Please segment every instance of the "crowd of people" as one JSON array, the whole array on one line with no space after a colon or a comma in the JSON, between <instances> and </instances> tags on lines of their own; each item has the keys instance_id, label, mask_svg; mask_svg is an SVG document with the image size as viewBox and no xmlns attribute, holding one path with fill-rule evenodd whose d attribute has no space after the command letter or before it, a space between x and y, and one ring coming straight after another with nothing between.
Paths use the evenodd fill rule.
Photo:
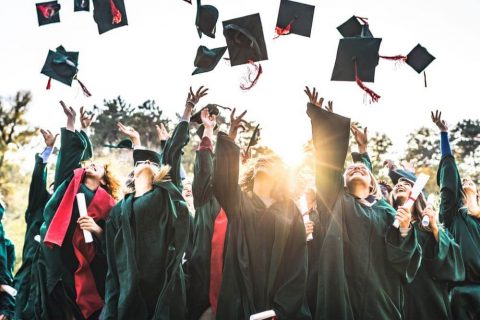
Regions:
<instances>
[{"instance_id":1,"label":"crowd of people","mask_svg":"<svg viewBox=\"0 0 480 320\"><path fill-rule=\"evenodd\" d=\"M476 185L471 179L460 176L448 139L448 128L440 112L431 112L432 121L439 129L441 159L436 177L440 192L438 207L426 200L424 193L412 198L412 189L416 182L415 174L387 162L391 182L379 181L372 171L372 164L367 152L368 132L352 124L349 118L336 114L330 101L325 107L316 89L304 88L308 97L305 121L311 121L314 162L311 186L302 191L306 206L300 205L286 166L278 155L262 155L243 161L241 149L236 143L238 130L245 121L245 112L237 116L233 110L228 132L217 132L216 114L208 107L199 109L203 129L195 160L191 194L194 210L190 210L183 191L182 156L190 137L189 125L195 107L209 90L201 86L196 92L190 88L182 117L170 136L164 134L161 150L149 150L143 147L141 137L135 129L119 123L117 129L132 141L133 161L127 177L116 177L109 165L94 161L88 129L94 120L84 109L80 110L80 130L76 129L77 111L61 102L67 124L61 131L53 188L47 186L47 164L57 137L48 130L41 130L46 146L36 158L29 192L22 266L13 277L14 249L0 227L0 319L173 319L217 319L221 320L260 319L298 320L309 319L480 319L480 210ZM345 167L351 133L358 147L352 154L353 164Z\"/></svg>"}]
</instances>

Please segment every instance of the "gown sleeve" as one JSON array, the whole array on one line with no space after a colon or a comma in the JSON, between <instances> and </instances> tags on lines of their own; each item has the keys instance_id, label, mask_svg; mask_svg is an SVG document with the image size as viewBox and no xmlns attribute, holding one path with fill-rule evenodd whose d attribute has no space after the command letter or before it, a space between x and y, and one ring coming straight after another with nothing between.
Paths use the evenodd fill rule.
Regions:
<instances>
[{"instance_id":1,"label":"gown sleeve","mask_svg":"<svg viewBox=\"0 0 480 320\"><path fill-rule=\"evenodd\" d=\"M171 169L170 174L172 182L181 190L182 189L181 170L181 160L183 153L183 148L188 144L189 140L189 123L185 121L180 121L182 122L178 123L170 138L167 140L162 149L162 163L165 165L170 165Z\"/></svg>"},{"instance_id":2,"label":"gown sleeve","mask_svg":"<svg viewBox=\"0 0 480 320\"><path fill-rule=\"evenodd\" d=\"M107 221L105 238L106 244L106 252L108 267L106 278L105 289L106 287L105 295L104 320L113 320L117 319L117 315L119 294L119 282L115 254L114 238L119 229L118 222L116 218L120 213L121 207L119 203L110 211L110 217Z\"/></svg>"},{"instance_id":3,"label":"gown sleeve","mask_svg":"<svg viewBox=\"0 0 480 320\"><path fill-rule=\"evenodd\" d=\"M212 150L208 146L204 147L201 146L199 150L196 151L196 157L194 167L194 176L192 184L192 192L194 200L194 207L197 208L201 207L203 205L213 197L213 168L214 158ZM202 143L208 144L212 145L208 138L204 138L203 137ZM208 139L208 142L204 142L207 140Z\"/></svg>"},{"instance_id":4,"label":"gown sleeve","mask_svg":"<svg viewBox=\"0 0 480 320\"><path fill-rule=\"evenodd\" d=\"M34 213L43 208L48 200L49 195L47 189L47 164L43 160L41 156L37 154L35 157L35 164L30 184L28 198L28 203L26 212L25 216L25 220L28 226L30 223L31 219L30 215Z\"/></svg>"}]
</instances>

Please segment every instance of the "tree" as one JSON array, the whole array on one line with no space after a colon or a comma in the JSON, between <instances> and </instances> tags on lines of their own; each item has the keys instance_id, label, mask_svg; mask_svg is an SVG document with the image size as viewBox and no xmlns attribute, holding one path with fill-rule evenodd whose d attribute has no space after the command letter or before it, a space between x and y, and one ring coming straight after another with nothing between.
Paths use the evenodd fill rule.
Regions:
<instances>
[{"instance_id":1,"label":"tree","mask_svg":"<svg viewBox=\"0 0 480 320\"><path fill-rule=\"evenodd\" d=\"M14 145L18 146L28 144L31 138L35 135L36 129L29 126L25 117L27 111L32 98L30 92L26 91L18 91L14 98L9 98L5 99L0 96L0 170L4 162L4 157L10 145Z\"/></svg>"},{"instance_id":2,"label":"tree","mask_svg":"<svg viewBox=\"0 0 480 320\"><path fill-rule=\"evenodd\" d=\"M437 166L440 160L440 154L439 135L431 129L426 127L422 127L407 136L407 147L405 156L405 160L409 161L414 159L416 167L422 167Z\"/></svg>"},{"instance_id":3,"label":"tree","mask_svg":"<svg viewBox=\"0 0 480 320\"><path fill-rule=\"evenodd\" d=\"M385 134L381 134L376 132L373 136L369 138L369 142L368 147L373 169L373 173L377 175L383 167L384 157L389 151L393 144L391 139Z\"/></svg>"},{"instance_id":4,"label":"tree","mask_svg":"<svg viewBox=\"0 0 480 320\"><path fill-rule=\"evenodd\" d=\"M478 120L465 119L455 125L451 132L451 137L452 143L456 146L455 150L457 155L463 159L467 157L473 158L473 163L475 166L479 163L474 156L476 151L480 146L480 121Z\"/></svg>"}]
</instances>

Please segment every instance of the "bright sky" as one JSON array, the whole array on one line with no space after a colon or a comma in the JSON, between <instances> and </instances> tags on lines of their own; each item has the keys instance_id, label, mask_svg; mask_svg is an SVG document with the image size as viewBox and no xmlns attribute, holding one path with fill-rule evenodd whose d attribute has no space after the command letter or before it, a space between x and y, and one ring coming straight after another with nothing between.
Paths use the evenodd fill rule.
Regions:
<instances>
[{"instance_id":1,"label":"bright sky","mask_svg":"<svg viewBox=\"0 0 480 320\"><path fill-rule=\"evenodd\" d=\"M405 0L401 1L367 0L303 1L316 6L311 39L293 35L272 40L280 1L276 0L204 0L203 4L213 4L220 12L216 39L198 37L195 26L196 7L181 0L143 1L125 0L129 25L99 36L91 12L73 12L73 0L61 1L61 23L38 27L34 1L14 1L0 12L0 27L2 38L0 66L0 95L12 95L19 89L32 90L34 99L29 117L33 125L58 130L64 123L64 116L58 103L61 98L73 106L101 104L104 98L112 98L120 95L133 104L138 104L148 99L155 99L171 118L183 108L188 86L208 85L210 93L202 103L214 103L248 110L248 119L261 122L263 142L288 158L293 158L310 135L309 122L305 113L306 97L303 92L304 85L316 86L328 100L334 100L335 111L360 122L373 131L385 132L394 140L396 151L404 148L406 135L418 126L430 125L429 110L437 107L442 108L449 124L464 118L479 118L478 89L480 70L479 40L480 28L480 0ZM438 58L427 68L428 88L423 87L423 77L406 65L397 69L392 62L381 61L377 68L375 84L367 84L382 96L378 104L364 104L363 93L353 82L331 82L330 78L340 37L336 27L354 14L368 18L374 36L383 38L380 53L384 55L406 54L419 42ZM230 67L222 60L213 72L191 76L197 47L201 44L211 48L225 46L221 21L258 12L260 12L270 60L262 62L264 72L256 86L248 92L240 91L239 84L246 66ZM84 98L76 82L71 88L53 80L50 92L45 90L47 79L40 71L49 50L63 44L68 51L79 51L79 77L93 93L92 98Z\"/></svg>"}]
</instances>

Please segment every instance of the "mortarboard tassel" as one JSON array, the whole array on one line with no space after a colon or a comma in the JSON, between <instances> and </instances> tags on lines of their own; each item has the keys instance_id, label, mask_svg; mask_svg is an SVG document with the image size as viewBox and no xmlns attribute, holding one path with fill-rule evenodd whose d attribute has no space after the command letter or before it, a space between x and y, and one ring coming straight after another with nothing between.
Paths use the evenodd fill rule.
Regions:
<instances>
[{"instance_id":1,"label":"mortarboard tassel","mask_svg":"<svg viewBox=\"0 0 480 320\"><path fill-rule=\"evenodd\" d=\"M368 20L368 18L361 17L357 16L354 17L361 21L364 25L368 26L369 25Z\"/></svg>"},{"instance_id":2,"label":"mortarboard tassel","mask_svg":"<svg viewBox=\"0 0 480 320\"><path fill-rule=\"evenodd\" d=\"M110 4L112 16L112 24L118 24L122 21L122 17L121 13L115 5L116 4L112 1L114 0L110 0Z\"/></svg>"},{"instance_id":3,"label":"mortarboard tassel","mask_svg":"<svg viewBox=\"0 0 480 320\"><path fill-rule=\"evenodd\" d=\"M358 86L363 90L369 95L373 102L378 102L378 101L381 96L380 96L371 89L367 87L359 77L358 75L357 64L356 60L354 60L355 76L355 80Z\"/></svg>"},{"instance_id":4,"label":"mortarboard tassel","mask_svg":"<svg viewBox=\"0 0 480 320\"><path fill-rule=\"evenodd\" d=\"M86 97L90 97L91 95L90 91L89 91L83 83L77 78L76 79L82 89L83 92Z\"/></svg>"},{"instance_id":5,"label":"mortarboard tassel","mask_svg":"<svg viewBox=\"0 0 480 320\"><path fill-rule=\"evenodd\" d=\"M49 19L53 16L55 15L55 9L50 5L37 5L37 7L41 12L44 17L44 18Z\"/></svg>"},{"instance_id":6,"label":"mortarboard tassel","mask_svg":"<svg viewBox=\"0 0 480 320\"><path fill-rule=\"evenodd\" d=\"M293 23L295 22L296 18L293 18L286 27L282 28L278 26L275 27L275 32L276 34L274 38L272 39L276 39L281 36L287 35L291 33L291 28Z\"/></svg>"},{"instance_id":7,"label":"mortarboard tassel","mask_svg":"<svg viewBox=\"0 0 480 320\"><path fill-rule=\"evenodd\" d=\"M425 71L423 72L424 76L424 85L426 89L427 87L427 81L426 72Z\"/></svg>"},{"instance_id":8,"label":"mortarboard tassel","mask_svg":"<svg viewBox=\"0 0 480 320\"><path fill-rule=\"evenodd\" d=\"M407 58L407 56L400 55L392 56L384 56L380 55L379 57L383 59L390 60L406 62Z\"/></svg>"},{"instance_id":9,"label":"mortarboard tassel","mask_svg":"<svg viewBox=\"0 0 480 320\"><path fill-rule=\"evenodd\" d=\"M46 90L50 90L51 86L51 79L53 78L49 77L46 88Z\"/></svg>"},{"instance_id":10,"label":"mortarboard tassel","mask_svg":"<svg viewBox=\"0 0 480 320\"><path fill-rule=\"evenodd\" d=\"M248 64L249 64L254 67L252 68L247 67L247 76L243 78L246 80L246 84L243 83L239 85L242 90L249 90L254 86L255 86L259 78L263 71L261 64L257 64L252 60L248 60Z\"/></svg>"}]
</instances>

